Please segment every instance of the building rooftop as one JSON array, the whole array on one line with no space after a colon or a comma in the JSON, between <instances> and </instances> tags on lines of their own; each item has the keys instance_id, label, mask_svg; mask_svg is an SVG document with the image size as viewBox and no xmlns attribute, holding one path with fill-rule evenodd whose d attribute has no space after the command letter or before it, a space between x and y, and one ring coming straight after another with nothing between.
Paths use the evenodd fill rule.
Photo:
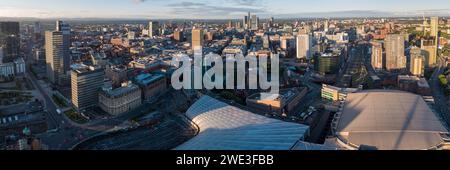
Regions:
<instances>
[{"instance_id":1,"label":"building rooftop","mask_svg":"<svg viewBox=\"0 0 450 170\"><path fill-rule=\"evenodd\" d=\"M301 90L304 90L304 86L303 88L294 88L284 89L280 90L279 94L263 93L257 93L252 95L248 97L248 99L255 100L273 100L280 101L278 100L285 101L289 101L295 97Z\"/></svg>"},{"instance_id":2,"label":"building rooftop","mask_svg":"<svg viewBox=\"0 0 450 170\"><path fill-rule=\"evenodd\" d=\"M163 78L164 78L164 75L160 74L155 74L143 73L145 74L141 74L136 77L136 80L137 84L144 85L148 85L154 82Z\"/></svg>"},{"instance_id":3,"label":"building rooftop","mask_svg":"<svg viewBox=\"0 0 450 170\"><path fill-rule=\"evenodd\" d=\"M418 81L421 79L416 76L404 75L403 75L398 75L398 80L401 81Z\"/></svg>"},{"instance_id":4,"label":"building rooftop","mask_svg":"<svg viewBox=\"0 0 450 170\"><path fill-rule=\"evenodd\" d=\"M109 88L105 89L103 89L103 93L111 97L116 97L120 96L124 94L126 94L132 91L138 90L140 88L136 85L131 83L125 83L127 84L122 84L122 87L117 88L113 89Z\"/></svg>"},{"instance_id":5,"label":"building rooftop","mask_svg":"<svg viewBox=\"0 0 450 170\"><path fill-rule=\"evenodd\" d=\"M200 131L197 136L177 147L176 150L288 150L292 149L297 142L304 138L304 135L308 133L309 127L305 125L298 124L265 117L232 106L208 96L204 96L189 108L186 114L194 123L198 125Z\"/></svg>"},{"instance_id":6,"label":"building rooftop","mask_svg":"<svg viewBox=\"0 0 450 170\"><path fill-rule=\"evenodd\" d=\"M79 74L85 73L97 70L101 70L100 69L96 69L96 68L92 66L88 66L84 64L73 64L69 67L71 67L73 71Z\"/></svg>"},{"instance_id":7,"label":"building rooftop","mask_svg":"<svg viewBox=\"0 0 450 170\"><path fill-rule=\"evenodd\" d=\"M338 123L336 129L336 134L339 140L354 148L362 145L375 147L381 150L410 150L429 149L439 145L444 142L442 136L448 132L434 112L430 109L421 96L406 92L389 90L371 90L354 93L350 93L347 98L346 103L341 114L338 119Z\"/></svg>"}]
</instances>

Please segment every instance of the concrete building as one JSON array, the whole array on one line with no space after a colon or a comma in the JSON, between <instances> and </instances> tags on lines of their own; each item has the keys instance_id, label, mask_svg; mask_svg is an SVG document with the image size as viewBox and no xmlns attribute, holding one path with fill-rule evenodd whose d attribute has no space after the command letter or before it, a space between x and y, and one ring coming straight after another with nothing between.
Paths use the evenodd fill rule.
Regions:
<instances>
[{"instance_id":1,"label":"concrete building","mask_svg":"<svg viewBox=\"0 0 450 170\"><path fill-rule=\"evenodd\" d=\"M258 19L257 15L251 15L250 22L251 30L258 30L259 26L259 17Z\"/></svg>"},{"instance_id":2,"label":"concrete building","mask_svg":"<svg viewBox=\"0 0 450 170\"><path fill-rule=\"evenodd\" d=\"M5 63L13 62L15 60L19 57L20 47L20 29L19 22L0 22L0 48L4 47L3 48L3 55L2 62Z\"/></svg>"},{"instance_id":3,"label":"concrete building","mask_svg":"<svg viewBox=\"0 0 450 170\"><path fill-rule=\"evenodd\" d=\"M201 49L203 47L204 37L203 30L201 29L193 29L192 32L192 49L195 50Z\"/></svg>"},{"instance_id":4,"label":"concrete building","mask_svg":"<svg viewBox=\"0 0 450 170\"><path fill-rule=\"evenodd\" d=\"M383 44L381 42L377 42L373 41L375 42L371 42L371 47L372 45L371 52L372 50L371 59L371 63L372 67L376 70L382 70L384 68L383 65L384 60L383 59Z\"/></svg>"},{"instance_id":5,"label":"concrete building","mask_svg":"<svg viewBox=\"0 0 450 170\"><path fill-rule=\"evenodd\" d=\"M249 22L249 17L248 16L244 16L243 23L244 29L247 29L245 30L249 29L248 20Z\"/></svg>"},{"instance_id":6,"label":"concrete building","mask_svg":"<svg viewBox=\"0 0 450 170\"><path fill-rule=\"evenodd\" d=\"M82 111L87 108L98 105L98 95L100 90L103 85L104 81L104 73L103 69L95 68L91 66L81 65L74 65L71 73L71 77L72 103L74 107L77 111Z\"/></svg>"},{"instance_id":7,"label":"concrete building","mask_svg":"<svg viewBox=\"0 0 450 170\"><path fill-rule=\"evenodd\" d=\"M45 63L46 59L46 57L45 50L42 48L34 48L33 51L33 58L34 62L38 63L42 62Z\"/></svg>"},{"instance_id":8,"label":"concrete building","mask_svg":"<svg viewBox=\"0 0 450 170\"><path fill-rule=\"evenodd\" d=\"M431 17L430 20L430 36L434 37L438 37L439 31L439 17Z\"/></svg>"},{"instance_id":9,"label":"concrete building","mask_svg":"<svg viewBox=\"0 0 450 170\"><path fill-rule=\"evenodd\" d=\"M334 86L323 84L322 86L321 93L321 97L324 99L332 101L340 101L345 99L347 95L342 88L339 88Z\"/></svg>"},{"instance_id":10,"label":"concrete building","mask_svg":"<svg viewBox=\"0 0 450 170\"><path fill-rule=\"evenodd\" d=\"M3 64L4 53L3 52L3 48L4 47L0 46L0 64Z\"/></svg>"},{"instance_id":11,"label":"concrete building","mask_svg":"<svg viewBox=\"0 0 450 170\"><path fill-rule=\"evenodd\" d=\"M243 45L230 45L226 47L225 47L223 51L222 52L223 55L232 54L243 54L245 56L247 53L247 46Z\"/></svg>"},{"instance_id":12,"label":"concrete building","mask_svg":"<svg viewBox=\"0 0 450 170\"><path fill-rule=\"evenodd\" d=\"M279 91L281 92L278 94L258 93L250 96L246 99L246 103L248 107L263 111L263 112L271 114L278 114L278 115L291 113L294 109L299 103L301 99L305 96L308 91L307 88L293 88L289 89L285 89Z\"/></svg>"},{"instance_id":13,"label":"concrete building","mask_svg":"<svg viewBox=\"0 0 450 170\"><path fill-rule=\"evenodd\" d=\"M435 40L430 39L426 40L427 39L422 39L421 42L421 49L426 51L425 56L425 67L432 67L436 65L437 59L437 46L434 41Z\"/></svg>"},{"instance_id":14,"label":"concrete building","mask_svg":"<svg viewBox=\"0 0 450 170\"><path fill-rule=\"evenodd\" d=\"M130 31L129 33L128 31L127 38L130 40L134 40L136 37L136 33L132 31Z\"/></svg>"},{"instance_id":15,"label":"concrete building","mask_svg":"<svg viewBox=\"0 0 450 170\"><path fill-rule=\"evenodd\" d=\"M416 47L412 47L410 50L410 73L415 76L421 77L424 76L425 64L425 57L423 52L420 48Z\"/></svg>"},{"instance_id":16,"label":"concrete building","mask_svg":"<svg viewBox=\"0 0 450 170\"><path fill-rule=\"evenodd\" d=\"M177 31L174 32L174 38L173 36L174 40L175 40L179 42L183 42L184 40L184 36L182 31L177 30Z\"/></svg>"},{"instance_id":17,"label":"concrete building","mask_svg":"<svg viewBox=\"0 0 450 170\"><path fill-rule=\"evenodd\" d=\"M109 61L105 53L103 52L91 52L90 51L89 56L91 60L93 65L96 66L103 68L107 68L106 67L109 63Z\"/></svg>"},{"instance_id":18,"label":"concrete building","mask_svg":"<svg viewBox=\"0 0 450 170\"><path fill-rule=\"evenodd\" d=\"M280 47L282 50L286 50L288 49L289 41L290 39L294 39L293 37L285 36L281 36L280 39Z\"/></svg>"},{"instance_id":19,"label":"concrete building","mask_svg":"<svg viewBox=\"0 0 450 170\"><path fill-rule=\"evenodd\" d=\"M68 79L67 73L70 69L70 28L68 28L68 25L64 24L60 21L57 22L57 27L56 31L45 31L45 47L46 55L47 71L48 80L54 84L60 85L64 84Z\"/></svg>"},{"instance_id":20,"label":"concrete building","mask_svg":"<svg viewBox=\"0 0 450 170\"><path fill-rule=\"evenodd\" d=\"M329 74L335 74L338 72L340 65L343 60L342 55L342 53L338 52L332 52L328 53L325 53L318 55L315 56L315 71L316 71L320 74L324 75Z\"/></svg>"},{"instance_id":21,"label":"concrete building","mask_svg":"<svg viewBox=\"0 0 450 170\"><path fill-rule=\"evenodd\" d=\"M416 93L418 87L418 83L417 83L420 79L420 78L416 76L402 75L398 75L397 80L397 86L399 90L405 91L413 93Z\"/></svg>"},{"instance_id":22,"label":"concrete building","mask_svg":"<svg viewBox=\"0 0 450 170\"><path fill-rule=\"evenodd\" d=\"M385 40L386 58L386 69L389 71L398 71L405 70L406 68L405 44L405 40L403 36L399 34L388 34Z\"/></svg>"},{"instance_id":23,"label":"concrete building","mask_svg":"<svg viewBox=\"0 0 450 170\"><path fill-rule=\"evenodd\" d=\"M144 100L151 101L155 101L157 98L165 93L167 89L167 82L165 76L161 74L150 74L146 73L148 74L141 74L136 77L136 84L141 88L142 92L142 99Z\"/></svg>"},{"instance_id":24,"label":"concrete building","mask_svg":"<svg viewBox=\"0 0 450 170\"><path fill-rule=\"evenodd\" d=\"M158 36L159 34L159 22L154 21L150 21L149 24L148 32L149 30L148 36L151 37Z\"/></svg>"},{"instance_id":25,"label":"concrete building","mask_svg":"<svg viewBox=\"0 0 450 170\"><path fill-rule=\"evenodd\" d=\"M9 80L13 78L18 75L22 75L25 74L26 70L26 67L25 62L23 58L18 58L13 61L14 62L4 63L0 63L0 78L3 79Z\"/></svg>"},{"instance_id":26,"label":"concrete building","mask_svg":"<svg viewBox=\"0 0 450 170\"><path fill-rule=\"evenodd\" d=\"M312 57L312 35L308 33L304 34L301 34L297 35L297 58L302 59L311 59Z\"/></svg>"},{"instance_id":27,"label":"concrete building","mask_svg":"<svg viewBox=\"0 0 450 170\"><path fill-rule=\"evenodd\" d=\"M127 67L125 66L107 66L105 72L105 76L110 80L111 80L113 88L118 87L120 87L122 83L128 81L128 74Z\"/></svg>"},{"instance_id":28,"label":"concrete building","mask_svg":"<svg viewBox=\"0 0 450 170\"><path fill-rule=\"evenodd\" d=\"M13 79L13 78L15 75L14 63L2 63L4 64L0 64L0 78L2 78L4 80L9 80Z\"/></svg>"},{"instance_id":29,"label":"concrete building","mask_svg":"<svg viewBox=\"0 0 450 170\"><path fill-rule=\"evenodd\" d=\"M114 89L110 88L103 88L100 93L99 98L98 96L99 104L100 108L106 112L112 115L116 116L133 110L138 107L142 104L141 95L141 91L138 86L131 83L123 83L122 87Z\"/></svg>"}]
</instances>

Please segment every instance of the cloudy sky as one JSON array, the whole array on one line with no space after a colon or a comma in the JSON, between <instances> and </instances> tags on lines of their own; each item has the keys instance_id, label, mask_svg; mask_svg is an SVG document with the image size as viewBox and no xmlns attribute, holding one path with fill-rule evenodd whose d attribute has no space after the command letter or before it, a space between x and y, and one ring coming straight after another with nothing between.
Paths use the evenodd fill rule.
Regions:
<instances>
[{"instance_id":1,"label":"cloudy sky","mask_svg":"<svg viewBox=\"0 0 450 170\"><path fill-rule=\"evenodd\" d=\"M0 17L24 17L47 18L132 18L139 19L143 18L170 19L174 18L211 19L221 19L240 18L249 11L257 14L263 17L273 16L278 17L324 17L368 16L413 15L431 15L450 16L450 0L0 0Z\"/></svg>"}]
</instances>

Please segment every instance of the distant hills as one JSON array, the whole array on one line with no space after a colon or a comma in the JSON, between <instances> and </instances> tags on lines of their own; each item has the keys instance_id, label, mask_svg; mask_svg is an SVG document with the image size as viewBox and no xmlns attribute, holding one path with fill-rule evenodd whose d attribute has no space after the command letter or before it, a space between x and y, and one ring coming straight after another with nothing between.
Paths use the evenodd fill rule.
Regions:
<instances>
[{"instance_id":1,"label":"distant hills","mask_svg":"<svg viewBox=\"0 0 450 170\"><path fill-rule=\"evenodd\" d=\"M450 17L450 9L435 9L431 10L404 11L390 12L370 10L356 10L340 11L318 12L302 12L296 13L274 14L272 15L268 14L264 14L258 15L262 18L273 17L282 19L295 18L370 18L393 17L420 17L425 16L427 17L431 16ZM15 21L36 21L34 20L46 21L44 20L53 21L59 19L70 21L88 21L109 20L113 21L122 20L133 20L137 21L142 20L149 20L145 18L55 18L45 18L23 17L16 18L12 17L0 17L0 21L14 20ZM178 19L169 19L172 20L192 20L188 18L180 18ZM166 20L162 18L158 20ZM239 17L234 19L240 19Z\"/></svg>"}]
</instances>

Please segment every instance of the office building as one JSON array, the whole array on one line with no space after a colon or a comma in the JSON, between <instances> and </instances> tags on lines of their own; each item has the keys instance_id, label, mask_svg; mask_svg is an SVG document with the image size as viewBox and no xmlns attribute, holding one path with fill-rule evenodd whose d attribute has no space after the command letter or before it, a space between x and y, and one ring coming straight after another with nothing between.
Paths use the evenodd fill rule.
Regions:
<instances>
[{"instance_id":1,"label":"office building","mask_svg":"<svg viewBox=\"0 0 450 170\"><path fill-rule=\"evenodd\" d=\"M136 33L132 31L130 31L129 33L128 31L127 38L130 40L134 40L136 36Z\"/></svg>"},{"instance_id":2,"label":"office building","mask_svg":"<svg viewBox=\"0 0 450 170\"><path fill-rule=\"evenodd\" d=\"M342 53L336 52L332 52L328 53L323 53L320 55L316 55L315 58L315 67L314 67L317 72L322 75L332 74L336 74L338 72L340 65L342 61Z\"/></svg>"},{"instance_id":3,"label":"office building","mask_svg":"<svg viewBox=\"0 0 450 170\"><path fill-rule=\"evenodd\" d=\"M385 40L386 60L386 69L389 71L400 71L406 69L406 65L405 46L405 41L404 36L403 36L399 34L388 34Z\"/></svg>"},{"instance_id":4,"label":"office building","mask_svg":"<svg viewBox=\"0 0 450 170\"><path fill-rule=\"evenodd\" d=\"M270 114L275 114L279 115L284 114L291 114L299 103L301 99L305 96L308 91L307 88L292 88L290 89L282 89L279 94L261 93L257 93L248 97L246 100L247 106L251 108L256 109L262 112Z\"/></svg>"},{"instance_id":5,"label":"office building","mask_svg":"<svg viewBox=\"0 0 450 170\"><path fill-rule=\"evenodd\" d=\"M20 31L19 22L0 22L0 32L2 36L7 35L19 35Z\"/></svg>"},{"instance_id":6,"label":"office building","mask_svg":"<svg viewBox=\"0 0 450 170\"><path fill-rule=\"evenodd\" d=\"M106 112L112 115L116 116L133 110L138 107L142 104L141 95L141 91L137 85L127 82L129 83L123 83L121 87L115 89L109 88L103 88L100 93L98 97L99 103L100 108Z\"/></svg>"},{"instance_id":7,"label":"office building","mask_svg":"<svg viewBox=\"0 0 450 170\"><path fill-rule=\"evenodd\" d=\"M57 21L57 26L56 31L45 31L45 49L46 53L47 73L48 78L51 83L59 85L63 85L67 79L67 72L69 71L70 67L70 29L67 24L61 21Z\"/></svg>"},{"instance_id":8,"label":"office building","mask_svg":"<svg viewBox=\"0 0 450 170\"><path fill-rule=\"evenodd\" d=\"M431 35L434 39L434 49L432 49L429 47L426 49L431 52L430 56L430 59L432 59L437 57L437 55L439 44L439 17L431 17L430 20L430 37ZM430 64L432 63L428 63L432 66L436 63ZM430 62L434 62L433 61L432 61L430 60ZM434 61L435 63L436 62L435 60ZM435 51L430 51L433 50ZM435 55L436 53L436 56L433 55Z\"/></svg>"},{"instance_id":9,"label":"office building","mask_svg":"<svg viewBox=\"0 0 450 170\"><path fill-rule=\"evenodd\" d=\"M192 49L195 50L201 49L203 47L204 37L203 30L201 29L193 29L192 32Z\"/></svg>"},{"instance_id":10,"label":"office building","mask_svg":"<svg viewBox=\"0 0 450 170\"><path fill-rule=\"evenodd\" d=\"M5 63L13 62L15 59L19 58L20 48L20 36L19 23L17 22L0 22L0 45L3 49L3 55L2 62Z\"/></svg>"},{"instance_id":11,"label":"office building","mask_svg":"<svg viewBox=\"0 0 450 170\"><path fill-rule=\"evenodd\" d=\"M241 29L242 27L241 22L236 22L235 26L236 24L236 29Z\"/></svg>"},{"instance_id":12,"label":"office building","mask_svg":"<svg viewBox=\"0 0 450 170\"><path fill-rule=\"evenodd\" d=\"M178 41L179 42L183 42L184 40L184 36L182 31L176 30L174 33L174 40Z\"/></svg>"},{"instance_id":13,"label":"office building","mask_svg":"<svg viewBox=\"0 0 450 170\"><path fill-rule=\"evenodd\" d=\"M13 61L14 62L5 63L1 63L0 61L0 81L4 81L13 80L15 76L25 74L26 68L25 62L23 58L18 58ZM1 59L1 55L0 57Z\"/></svg>"},{"instance_id":14,"label":"office building","mask_svg":"<svg viewBox=\"0 0 450 170\"><path fill-rule=\"evenodd\" d=\"M158 36L159 34L159 22L154 21L150 21L149 24L148 32L149 30L148 36L151 37Z\"/></svg>"},{"instance_id":15,"label":"office building","mask_svg":"<svg viewBox=\"0 0 450 170\"><path fill-rule=\"evenodd\" d=\"M128 81L128 74L127 67L125 66L107 66L105 71L105 75L107 79L111 80L111 81L113 88L118 87L120 87L122 83Z\"/></svg>"},{"instance_id":16,"label":"office building","mask_svg":"<svg viewBox=\"0 0 450 170\"><path fill-rule=\"evenodd\" d=\"M421 77L424 76L425 64L425 58L423 50L417 47L412 47L410 50L410 73L415 76Z\"/></svg>"},{"instance_id":17,"label":"office building","mask_svg":"<svg viewBox=\"0 0 450 170\"><path fill-rule=\"evenodd\" d=\"M3 47L0 46L0 64L3 64L3 58L4 56L3 51Z\"/></svg>"},{"instance_id":18,"label":"office building","mask_svg":"<svg viewBox=\"0 0 450 170\"><path fill-rule=\"evenodd\" d=\"M381 42L371 42L371 52L372 50L371 59L371 63L372 67L376 70L382 70L383 68L383 46Z\"/></svg>"},{"instance_id":19,"label":"office building","mask_svg":"<svg viewBox=\"0 0 450 170\"><path fill-rule=\"evenodd\" d=\"M425 66L428 67L432 67L436 65L437 59L437 47L434 40L432 39L422 39L421 42L421 49L425 51Z\"/></svg>"},{"instance_id":20,"label":"office building","mask_svg":"<svg viewBox=\"0 0 450 170\"><path fill-rule=\"evenodd\" d=\"M249 17L248 16L244 16L243 23L244 29L248 29L248 23Z\"/></svg>"},{"instance_id":21,"label":"office building","mask_svg":"<svg viewBox=\"0 0 450 170\"><path fill-rule=\"evenodd\" d=\"M431 17L430 20L430 36L434 37L438 37L439 29L439 18L437 17Z\"/></svg>"},{"instance_id":22,"label":"office building","mask_svg":"<svg viewBox=\"0 0 450 170\"><path fill-rule=\"evenodd\" d=\"M214 32L212 31L208 31L210 32L206 32L205 37L206 41L212 41L214 38Z\"/></svg>"},{"instance_id":23,"label":"office building","mask_svg":"<svg viewBox=\"0 0 450 170\"><path fill-rule=\"evenodd\" d=\"M69 24L63 21L58 20L57 22L56 20L56 30L54 31L59 31L64 33L62 34L70 34L71 29Z\"/></svg>"},{"instance_id":24,"label":"office building","mask_svg":"<svg viewBox=\"0 0 450 170\"><path fill-rule=\"evenodd\" d=\"M259 17L258 19L257 15L252 15L250 19L250 24L251 30L258 30L259 26Z\"/></svg>"},{"instance_id":25,"label":"office building","mask_svg":"<svg viewBox=\"0 0 450 170\"><path fill-rule=\"evenodd\" d=\"M281 36L280 39L280 47L282 50L286 50L288 46L288 40L287 36Z\"/></svg>"},{"instance_id":26,"label":"office building","mask_svg":"<svg viewBox=\"0 0 450 170\"><path fill-rule=\"evenodd\" d=\"M167 82L165 76L161 74L152 74L144 73L146 74L141 74L136 77L136 84L141 88L142 92L142 99L145 100L150 101L154 101L159 97L165 93L167 89Z\"/></svg>"},{"instance_id":27,"label":"office building","mask_svg":"<svg viewBox=\"0 0 450 170\"><path fill-rule=\"evenodd\" d=\"M321 97L324 99L332 101L340 101L345 100L346 96L347 98L347 93L356 91L356 89L346 89L333 86L325 84L322 85L321 93Z\"/></svg>"},{"instance_id":28,"label":"office building","mask_svg":"<svg viewBox=\"0 0 450 170\"><path fill-rule=\"evenodd\" d=\"M311 59L312 57L312 35L308 33L304 34L301 34L297 35L297 58L300 59Z\"/></svg>"},{"instance_id":29,"label":"office building","mask_svg":"<svg viewBox=\"0 0 450 170\"><path fill-rule=\"evenodd\" d=\"M227 25L227 28L231 29L232 27L233 29L233 22L230 20Z\"/></svg>"},{"instance_id":30,"label":"office building","mask_svg":"<svg viewBox=\"0 0 450 170\"><path fill-rule=\"evenodd\" d=\"M77 111L82 111L87 108L98 105L98 95L101 88L103 86L105 74L103 69L95 68L91 66L81 65L74 65L71 73L71 77L72 103L74 107Z\"/></svg>"}]
</instances>

